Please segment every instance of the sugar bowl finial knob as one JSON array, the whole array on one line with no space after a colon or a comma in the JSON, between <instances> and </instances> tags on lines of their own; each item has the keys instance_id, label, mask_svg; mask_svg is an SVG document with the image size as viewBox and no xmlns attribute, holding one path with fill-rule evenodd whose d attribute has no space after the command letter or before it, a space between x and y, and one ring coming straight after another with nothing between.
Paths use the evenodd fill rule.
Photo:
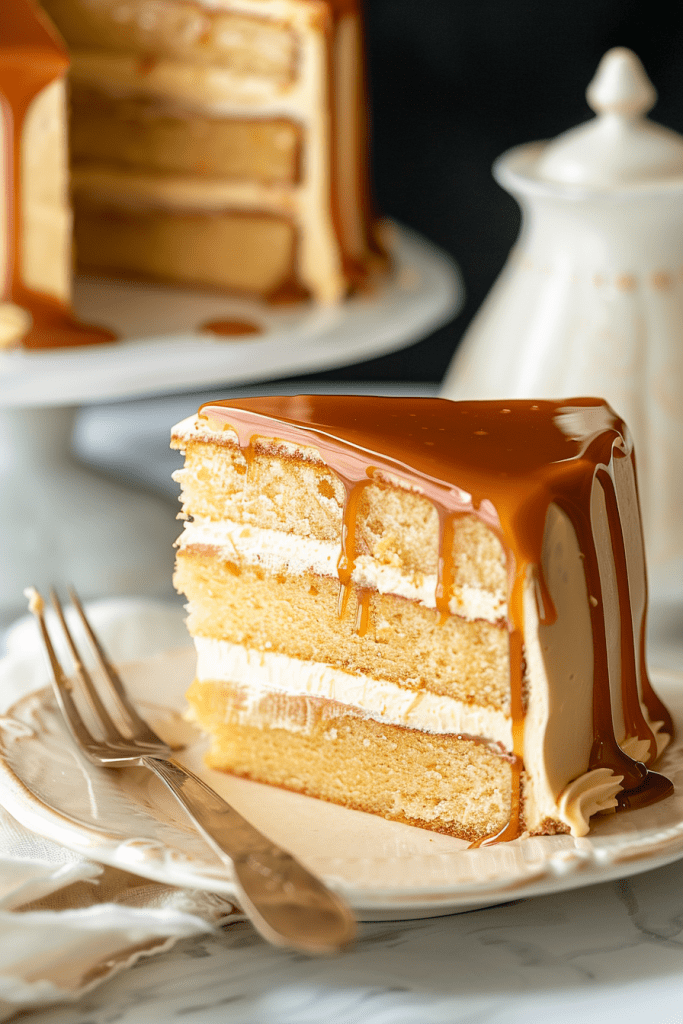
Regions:
<instances>
[{"instance_id":1,"label":"sugar bowl finial knob","mask_svg":"<svg viewBox=\"0 0 683 1024\"><path fill-rule=\"evenodd\" d=\"M455 399L557 398L585 394L605 397L631 427L638 457L641 498L653 589L656 596L683 595L683 363L683 137L646 117L658 97L636 54L619 47L605 54L586 93L596 116L550 141L520 146L502 155L493 166L496 178L518 201L522 210L522 229L505 268L467 332L446 375L442 395Z\"/></svg>"},{"instance_id":2,"label":"sugar bowl finial knob","mask_svg":"<svg viewBox=\"0 0 683 1024\"><path fill-rule=\"evenodd\" d=\"M591 82L586 91L587 102L596 114L614 114L631 117L644 116L656 103L657 93L649 79L639 58L630 49L618 47L610 50L604 55Z\"/></svg>"},{"instance_id":3,"label":"sugar bowl finial knob","mask_svg":"<svg viewBox=\"0 0 683 1024\"><path fill-rule=\"evenodd\" d=\"M645 115L656 102L657 94L637 56L627 48L614 48L604 55L586 93L588 102L597 115L592 120L566 132L545 146L535 169L535 176L544 181L606 189L612 189L621 185L658 180L683 173L683 139L675 133L649 120Z\"/></svg>"}]
</instances>

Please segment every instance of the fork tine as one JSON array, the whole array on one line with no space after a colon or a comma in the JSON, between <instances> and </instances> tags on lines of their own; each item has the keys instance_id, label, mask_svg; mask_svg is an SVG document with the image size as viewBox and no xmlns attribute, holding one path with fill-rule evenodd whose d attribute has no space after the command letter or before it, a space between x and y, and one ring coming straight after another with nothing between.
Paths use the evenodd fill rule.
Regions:
<instances>
[{"instance_id":1,"label":"fork tine","mask_svg":"<svg viewBox=\"0 0 683 1024\"><path fill-rule=\"evenodd\" d=\"M93 652L106 680L110 684L112 693L116 701L118 709L133 734L133 740L144 743L158 743L159 739L137 712L129 699L124 686L116 670L110 661L99 639L91 626L76 590L73 586L69 586L68 590L70 598L92 647Z\"/></svg>"},{"instance_id":2,"label":"fork tine","mask_svg":"<svg viewBox=\"0 0 683 1024\"><path fill-rule=\"evenodd\" d=\"M29 608L37 620L46 652L52 669L52 686L56 699L66 723L76 743L88 751L93 744L94 739L87 728L71 696L69 681L58 659L49 634L45 620L43 600L37 589L33 588Z\"/></svg>"},{"instance_id":3,"label":"fork tine","mask_svg":"<svg viewBox=\"0 0 683 1024\"><path fill-rule=\"evenodd\" d=\"M80 654L67 624L61 603L55 589L51 588L50 596L53 607L59 619L74 662L74 669L90 708L105 736L108 742L119 745L123 738L104 705L96 689L88 672L83 664Z\"/></svg>"}]
</instances>

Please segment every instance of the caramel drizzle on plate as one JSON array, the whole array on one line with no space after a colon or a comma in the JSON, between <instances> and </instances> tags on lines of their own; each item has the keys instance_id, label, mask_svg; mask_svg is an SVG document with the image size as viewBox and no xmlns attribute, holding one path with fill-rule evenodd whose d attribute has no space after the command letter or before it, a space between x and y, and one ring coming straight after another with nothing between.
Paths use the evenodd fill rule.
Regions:
<instances>
[{"instance_id":1,"label":"caramel drizzle on plate","mask_svg":"<svg viewBox=\"0 0 683 1024\"><path fill-rule=\"evenodd\" d=\"M258 438L315 449L345 487L341 551L338 565L341 615L346 612L357 552L357 526L364 489L371 483L389 483L395 478L429 497L438 512L440 528L436 605L442 623L449 614L454 578L453 530L459 516L475 515L499 536L507 557L511 711L513 740L511 817L504 828L481 844L512 840L522 832L521 793L524 741L524 591L528 580L535 582L541 624L552 624L557 615L542 572L542 548L547 510L553 502L567 514L575 530L584 562L593 636L594 663L593 741L588 770L604 766L623 776L619 807L643 806L669 794L671 782L625 754L614 735L606 634L598 556L591 521L591 497L595 485L604 490L617 581L621 630L622 698L627 736L648 741L648 763L656 753L656 741L641 709L638 694L638 676L647 712L670 727L672 721L651 690L645 667L643 610L638 636L638 656L633 642L632 609L625 551L614 482L614 459L634 457L625 425L601 399L581 398L562 401L454 402L438 399L377 398L362 396L298 396L285 398L272 397L205 403L198 414L235 431L249 464ZM357 629L364 633L368 623L369 593L358 593Z\"/></svg>"},{"instance_id":2,"label":"caramel drizzle on plate","mask_svg":"<svg viewBox=\"0 0 683 1024\"><path fill-rule=\"evenodd\" d=\"M219 336L234 338L249 335L257 335L263 333L263 327L259 324L251 320L224 318L211 320L204 323L200 326L199 330Z\"/></svg>"},{"instance_id":3,"label":"caramel drizzle on plate","mask_svg":"<svg viewBox=\"0 0 683 1024\"><path fill-rule=\"evenodd\" d=\"M58 298L29 288L22 279L23 233L22 178L22 137L27 115L34 100L51 83L65 74L69 63L67 54L45 17L31 0L0 0L0 120L4 129L5 193L7 248L5 278L2 284L2 298L24 309L31 315L32 325L20 343L27 348L40 348L91 344L113 341L116 336L108 330L83 324L74 317L69 306Z\"/></svg>"}]
</instances>

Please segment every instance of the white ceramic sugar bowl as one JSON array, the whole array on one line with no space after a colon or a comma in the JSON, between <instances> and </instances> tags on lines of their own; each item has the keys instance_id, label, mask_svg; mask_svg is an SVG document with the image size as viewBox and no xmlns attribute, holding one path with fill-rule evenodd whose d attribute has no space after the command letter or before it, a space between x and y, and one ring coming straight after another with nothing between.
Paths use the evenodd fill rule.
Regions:
<instances>
[{"instance_id":1,"label":"white ceramic sugar bowl","mask_svg":"<svg viewBox=\"0 0 683 1024\"><path fill-rule=\"evenodd\" d=\"M683 137L645 118L657 96L636 55L622 47L606 53L586 94L597 117L547 143L524 145L506 153L494 165L495 178L519 201L523 216L521 233L504 269L458 349L444 382L443 397L455 399L535 397L548 398L587 394L604 396L628 423L635 439L652 590L656 598L683 597Z\"/></svg>"}]
</instances>

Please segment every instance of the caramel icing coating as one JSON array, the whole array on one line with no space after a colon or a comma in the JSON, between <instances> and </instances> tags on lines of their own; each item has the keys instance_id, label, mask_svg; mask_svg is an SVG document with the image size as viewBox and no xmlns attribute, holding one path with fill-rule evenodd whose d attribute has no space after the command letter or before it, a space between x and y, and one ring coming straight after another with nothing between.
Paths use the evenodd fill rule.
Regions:
<instances>
[{"instance_id":1,"label":"caramel icing coating","mask_svg":"<svg viewBox=\"0 0 683 1024\"><path fill-rule=\"evenodd\" d=\"M450 535L456 517L472 513L498 534L506 552L508 571L508 617L514 765L512 811L508 825L488 843L513 839L522 832L521 791L524 739L524 585L532 575L538 581L537 596L541 623L553 623L556 614L542 572L542 547L547 511L552 502L567 514L575 530L583 556L593 635L593 742L588 771L604 767L623 777L619 807L638 807L670 794L671 782L623 753L614 734L607 655L606 627L597 553L590 517L591 494L596 481L604 490L617 583L621 629L621 689L627 733L648 743L648 763L656 756L656 742L640 706L637 675L640 668L643 701L652 721L661 721L671 735L671 717L653 692L646 673L644 645L645 611L635 639L626 558L614 480L614 461L634 458L631 440L625 424L602 399L580 398L561 401L455 402L439 399L407 399L348 396L300 396L257 398L205 403L198 415L235 431L248 463L256 440L263 437L315 449L344 484L346 495L339 566L341 612L346 606L356 553L355 532L358 503L364 487L374 480L396 480L408 487L417 487L433 502L440 518L440 550L436 602L443 619L448 613L453 575ZM365 630L368 603L360 594L358 630Z\"/></svg>"}]
</instances>

